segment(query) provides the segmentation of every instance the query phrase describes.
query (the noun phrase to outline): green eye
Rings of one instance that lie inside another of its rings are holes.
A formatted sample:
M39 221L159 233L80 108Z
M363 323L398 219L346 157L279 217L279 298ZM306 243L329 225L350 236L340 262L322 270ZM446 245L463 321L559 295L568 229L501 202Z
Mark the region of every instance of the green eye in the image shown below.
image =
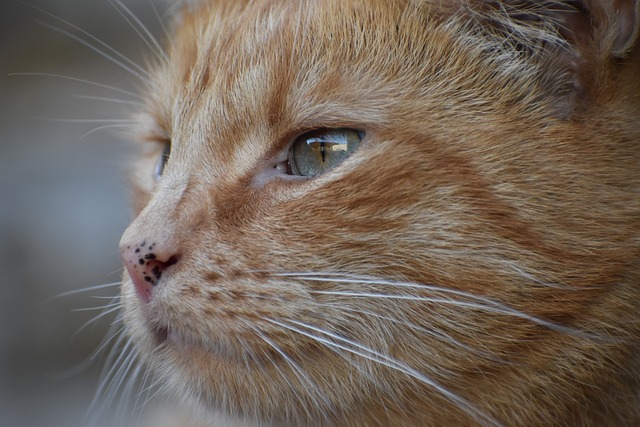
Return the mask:
M361 143L364 133L353 129L341 128L336 129L327 129L310 132L303 135L297 138L290 150L288 158L292 175L309 176L315 176L323 173L338 165L342 162L353 152L358 148Z

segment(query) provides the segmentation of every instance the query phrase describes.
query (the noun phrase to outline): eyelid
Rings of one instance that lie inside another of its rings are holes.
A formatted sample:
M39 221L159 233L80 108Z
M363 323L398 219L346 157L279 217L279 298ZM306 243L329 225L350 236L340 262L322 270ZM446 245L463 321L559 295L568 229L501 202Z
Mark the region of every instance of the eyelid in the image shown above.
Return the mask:
M163 174L170 156L172 147L170 142L163 142L164 146L160 155L157 161L156 166L154 173L154 177L158 182L160 180Z

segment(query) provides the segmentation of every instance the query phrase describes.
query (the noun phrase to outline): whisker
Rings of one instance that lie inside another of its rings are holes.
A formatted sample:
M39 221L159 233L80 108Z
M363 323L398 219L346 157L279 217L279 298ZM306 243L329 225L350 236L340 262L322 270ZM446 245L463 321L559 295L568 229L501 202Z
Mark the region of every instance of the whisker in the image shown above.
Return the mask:
M132 124L109 124L111 125L106 125L97 127L87 132L81 136L77 141L81 141L94 133L98 132L102 130L111 129L123 129L132 128Z
M98 320L112 313L116 312L121 309L121 307L119 303L118 305L108 310L106 310L99 314L95 316L91 319L83 324L74 334L74 336L78 335L80 333L90 325L94 323Z
M378 314L368 310L358 309L347 307L343 305L333 304L323 304L326 306L342 311L357 313L387 321L398 324L432 337L455 347L483 357L487 359L505 364L513 365L513 363L498 357L488 352L483 351L461 342L450 335L440 330L431 330L415 324L414 323Z
M102 289L118 286L121 286L122 282L115 282L111 283L99 285L78 289L73 290L60 293L45 300L42 304L46 304L58 299L61 298L77 294L89 292Z
M256 327L250 324L256 334L280 355L287 363L291 368L294 374L298 379L302 385L306 384L309 390L313 391L313 395L318 397L324 402L325 406L331 413L335 413L335 409L334 406L320 389L318 386L291 357L283 349ZM296 390L295 389L284 373L283 373L275 362L269 358L272 362L272 364L278 371L283 378L289 385L292 390ZM305 410L310 418L313 416L307 409L307 404L305 404ZM328 419L327 415L323 412L325 419Z
M112 347L100 377L101 378L100 383L97 389L86 413L87 421L91 418L97 420L101 418L99 416L111 402L107 402L104 398L104 393L113 380L112 376L119 369L119 365L126 359L126 353L132 344L123 333L120 335ZM127 341L124 348L120 349L120 345L125 340ZM97 410L98 405L101 405L102 411Z
M127 124L131 125L139 122L137 120L129 119L75 119L59 118L55 118L39 117L39 119L48 121L52 122L69 123L73 124L74 123L81 124L86 123L93 124L104 123L123 124Z
M83 308L77 309L73 309L70 311L75 312L84 312L89 311L102 310L111 308L115 307L120 308L122 303L118 302L116 303L110 304L102 306Z
M168 41L169 38L170 40L170 35L168 30L165 25L163 20L159 13L156 5L153 0L150 0L149 2L159 23L164 35ZM164 49L161 50L164 52Z
M18 0L19 2L28 6L39 12L56 20L87 37L106 50L103 50L70 32L46 23L40 23L44 26L53 30L61 33L77 41L118 65L127 71L144 81L148 82L145 77L149 77L148 72L142 67L106 43L81 28L66 20L37 6ZM115 58L107 52L110 52L117 57L121 59L121 61ZM130 65L128 66L121 62L124 61ZM134 71L134 68L139 71Z
M168 388L167 383L163 382L161 379L157 379L154 383L147 388L147 397L145 401L135 409L136 411L142 409L148 405L154 399ZM151 389L158 387L153 394L150 394ZM162 383L162 386L159 387L157 386Z
M302 322L291 320L286 323L270 318L262 318L266 321L307 337L332 349L337 348L398 371L408 375L427 385L435 390L448 400L453 403L472 417L479 423L484 426L502 426L499 422L490 416L483 413L470 402L445 388L435 381L404 363L384 354L351 340ZM332 339L327 339L301 329L301 327L326 336Z
M133 413L136 413L139 409L138 405L141 398L146 391L148 397L148 390L153 386L158 384L153 382L151 385L147 385L151 375L151 369L145 369L138 392L136 393L134 402L132 406Z
M82 99L93 100L108 102L120 104L130 105L138 107L144 106L145 105L141 102L130 100L114 98L97 96L79 95L72 95L76 98Z
M129 414L129 408L131 408L131 403L133 391L136 384L138 382L140 373L143 368L142 364L135 360L135 357L132 363L138 362L130 373L129 378L124 385L121 395L120 395L118 404L115 410L115 419L121 421L116 425L125 425L125 422Z
M160 44L154 36L135 14L119 0L115 0L110 2L118 12L138 35L152 52L155 52L157 57L168 64L169 60ZM136 25L134 25L134 21Z
M109 404L104 407L106 408L112 408L118 394L121 389L122 385L130 374L132 366L136 362L137 356L136 350L132 349L120 365L120 367L114 375L104 395L104 399ZM115 411L116 415L120 415L122 400L120 400L115 407Z
M93 36L89 33L66 21L57 18L66 24L79 31L84 35L95 41L101 46L107 49L106 51L94 45L88 41L76 35L71 32L55 26L43 22L39 23L46 28L64 35L86 47L108 60L139 79L143 82L149 84L150 82L150 76L146 70L127 57L100 40ZM108 53L112 51L113 55ZM122 60L116 59L121 57Z
M417 301L475 309L487 312L513 316L547 328L554 331L587 339L598 340L603 339L600 336L559 324L534 316L525 313L488 299L479 298L478 300L485 303L460 301L448 298L443 298L425 297L399 294L379 294L363 292L321 291L308 291L314 294L350 297L385 299Z
M67 80L84 84L105 89L119 93L136 98L136 99L143 100L143 99L139 94L106 84L96 82L74 77L49 73L29 72L23 72L19 73L12 73L8 76L26 76L47 77L60 79Z
M124 326L121 327L116 331L118 324L116 323L111 324L108 332L103 339L96 350L92 354L90 357L93 361L115 338L123 336Z
M394 282L372 278L362 278L358 276L342 276L336 273L324 273L320 274L306 273L274 273L273 277L292 277L307 281L326 282L348 284L358 284L375 285L432 292L438 294L446 294L468 299L472 301L460 301L449 298L424 297L405 294L387 294L367 292L325 291L310 291L318 294L352 297L421 301L470 308L516 317L547 328L554 331L596 341L610 340L599 335L556 323L539 317L528 314L490 298L458 290L432 285L401 282Z

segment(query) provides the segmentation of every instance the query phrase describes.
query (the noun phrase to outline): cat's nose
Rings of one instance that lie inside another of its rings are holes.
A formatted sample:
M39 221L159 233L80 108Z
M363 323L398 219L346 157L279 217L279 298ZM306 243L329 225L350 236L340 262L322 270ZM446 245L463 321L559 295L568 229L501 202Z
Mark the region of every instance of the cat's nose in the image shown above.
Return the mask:
M122 259L127 270L132 280L136 292L138 296L144 303L148 303L152 299L153 290L160 280L164 271L169 267L178 262L178 256L168 248L160 246L153 242L144 241L138 245L124 244L120 249Z

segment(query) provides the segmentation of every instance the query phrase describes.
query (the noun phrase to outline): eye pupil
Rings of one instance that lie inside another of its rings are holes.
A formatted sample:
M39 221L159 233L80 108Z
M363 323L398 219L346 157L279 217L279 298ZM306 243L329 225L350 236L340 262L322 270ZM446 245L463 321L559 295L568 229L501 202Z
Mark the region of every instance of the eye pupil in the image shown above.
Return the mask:
M325 172L342 163L351 153L357 149L361 142L363 133L353 129L340 128L338 129L329 129L310 132L299 137L294 143L289 154L289 161L292 175L309 176L314 176Z

